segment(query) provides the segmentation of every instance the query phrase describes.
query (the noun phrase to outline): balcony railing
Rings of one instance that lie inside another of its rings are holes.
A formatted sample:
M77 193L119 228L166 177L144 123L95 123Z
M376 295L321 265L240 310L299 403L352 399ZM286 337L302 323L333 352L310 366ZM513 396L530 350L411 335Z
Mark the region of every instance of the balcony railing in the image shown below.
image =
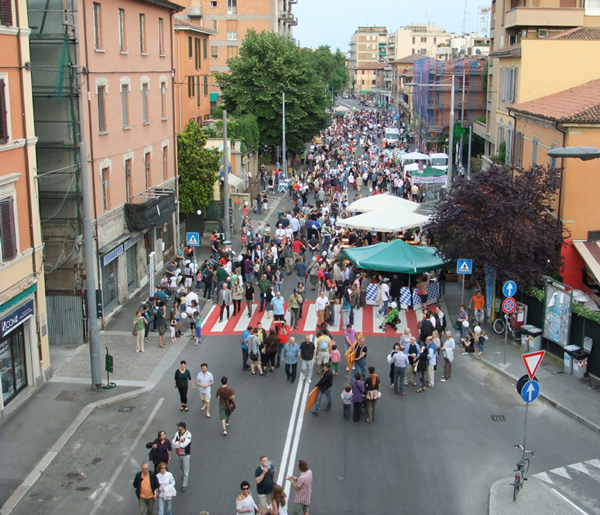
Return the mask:
M506 11L504 25L506 29L522 27L576 27L584 25L584 14L585 10L582 8L560 8L532 7L517 7Z

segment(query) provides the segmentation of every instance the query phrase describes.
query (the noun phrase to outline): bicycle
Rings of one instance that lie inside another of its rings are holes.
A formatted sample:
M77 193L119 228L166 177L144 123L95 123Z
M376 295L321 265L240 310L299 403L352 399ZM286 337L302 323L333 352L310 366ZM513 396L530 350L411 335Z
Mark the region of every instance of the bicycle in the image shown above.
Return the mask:
M527 481L527 475L530 464L530 460L528 456L534 457L533 451L526 451L522 445L514 445L514 447L520 449L522 452L522 456L520 461L516 465L514 480L511 484L513 487L513 501L516 501L516 498L525 481Z
M481 310L476 310L470 306L469 311L469 320L471 323L470 325L473 327L479 326L484 322L485 318L485 314L483 309Z
M508 329L511 333L514 339L517 340L519 339L519 329L514 327L510 320L509 315L504 314L504 316L499 316L493 321L492 327L495 333L500 335L505 333L506 325L508 322Z

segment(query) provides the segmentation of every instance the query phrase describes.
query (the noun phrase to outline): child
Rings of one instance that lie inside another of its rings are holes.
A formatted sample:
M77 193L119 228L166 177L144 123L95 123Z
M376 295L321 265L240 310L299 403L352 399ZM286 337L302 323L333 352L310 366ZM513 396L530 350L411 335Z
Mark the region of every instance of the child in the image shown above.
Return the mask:
M170 317L170 328L171 342L173 343L177 342L176 335L177 322L175 318L176 311L175 307L171 312Z
M181 313L180 302L177 300L175 300L173 305L172 314L171 312L172 317L174 314L175 324L175 335L176 337L181 336Z
M195 344L193 345L199 345L201 342L201 319L200 315L198 311L195 311L193 315L194 319L195 331Z
M275 272L275 279L276 287L275 291L281 292L281 289L283 281L284 280L283 275L279 269Z
M267 223L264 232L264 241L265 245L269 244L271 239L272 230L270 224L271 223Z
M341 356L339 350L337 349L337 345L333 344L331 348L330 355L330 360L332 364L332 368L333 372L334 375L338 375L338 365L341 359Z
M484 346L485 340L489 340L484 330L481 330L481 332L478 337L478 347L479 353L478 351L477 357L481 357L484 351Z
M346 420L350 420L350 410L352 403L352 398L351 385L346 385L345 390L341 393L341 397L343 401L343 418Z
M248 212L247 201L243 209L243 216L244 218L248 218Z

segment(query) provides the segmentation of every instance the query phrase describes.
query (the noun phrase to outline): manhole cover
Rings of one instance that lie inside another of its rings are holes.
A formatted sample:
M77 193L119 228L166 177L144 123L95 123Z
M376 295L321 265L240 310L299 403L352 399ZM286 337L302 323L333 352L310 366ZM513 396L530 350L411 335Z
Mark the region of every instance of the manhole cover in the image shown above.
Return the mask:
M122 405L124 406L120 406L117 410L117 412L125 413L129 413L133 411L135 408L135 406L127 405Z
M55 400L60 401L74 402L80 398L80 394L77 392L66 391L62 391L56 398Z
M491 417L493 421L497 422L501 422L505 421L505 416L503 415L492 415Z

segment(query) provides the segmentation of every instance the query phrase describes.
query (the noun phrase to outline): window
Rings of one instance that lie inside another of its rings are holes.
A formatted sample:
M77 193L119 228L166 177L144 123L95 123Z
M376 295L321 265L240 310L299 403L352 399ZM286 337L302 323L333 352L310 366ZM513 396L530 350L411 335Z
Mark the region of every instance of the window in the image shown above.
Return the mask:
M237 14L237 0L228 0L227 10L227 14L229 15L233 15Z
M230 41L237 41L237 32L228 32L227 35L227 40Z
M143 121L144 125L149 123L148 101L149 91L149 87L148 83L143 83L142 86L142 92L143 114Z
M126 41L125 15L124 9L118 8L118 18L119 40L119 44L120 52L127 52Z
M145 14L140 14L140 51L143 55L147 53L146 40L146 25Z
M201 67L201 42L199 38L195 38L195 69L200 71Z
M211 46L211 59L218 59L218 47L216 46Z
M218 29L218 20L210 20L210 26L211 30L217 31Z
M227 20L227 40L232 41L236 41L237 39L237 21L235 20Z
M18 252L16 233L16 227L14 199L13 197L0 199L0 238L1 256L3 262L9 261L13 259L17 256Z
M106 107L105 103L106 87L105 85L101 85L97 87L98 107L98 129L101 134L107 132L106 117Z
M203 45L203 59L206 60L207 58L207 45L208 41L205 37L202 41Z
M228 59L231 58L237 57L238 53L238 47L236 46L229 46L228 48L227 46L228 54Z
M419 54L425 55L426 53L426 49L419 49Z
M512 157L512 148L513 134L513 130L511 129L507 129L506 134L506 156L505 163L511 165L512 165L513 162Z
M103 208L106 211L110 210L110 197L109 180L110 168L102 168L101 172L102 194Z
M188 56L189 58L193 58L193 38L190 36L188 36Z
M210 3L210 7L212 8L216 8L217 6L217 1L215 0L211 0Z
M129 111L129 87L126 83L121 85L122 112L122 116L123 128L130 128Z
M159 55L161 56L165 56L164 30L164 22L162 18L158 18L158 27L159 35L158 33L159 43Z
M600 0L586 0L585 3L585 15L588 16L600 16Z
M506 95L506 67L502 67L501 72L501 90L500 99L501 101L505 101Z
M93 5L93 13L94 35L94 44L96 50L102 50L102 32L101 9L101 4L94 2ZM4 4L4 1L1 2Z
M363 78L361 84L364 85L365 84L365 80Z
M0 79L0 144L5 144L10 140L9 134L9 130L8 107L7 92L6 83L4 79Z
M197 107L200 108L201 106L201 99L200 80L200 76L198 76L196 77L197 85Z
M167 89L166 82L162 81L160 84L161 106L161 119L164 121L168 119L167 104Z
M132 166L132 159L127 159L125 162L125 169L126 189L127 203L133 195L133 191Z
M412 37L412 44L414 45L416 42L416 38L414 37Z
M168 175L168 146L163 146L163 157L162 155L163 161L163 180L166 180Z
M551 157L550 162L550 168L556 168L557 166L557 160L555 157ZM551 150L554 149L558 148L558 146L556 143L552 142L551 145Z
M0 0L0 25L7 26L13 26L12 19L12 4L10 0Z
M433 43L436 44L437 44L437 37L434 37L433 39Z
M427 43L427 37L422 37L420 38L421 42L422 43Z
M144 155L145 180L146 188L147 189L149 189L151 185L151 153L147 151Z
M372 85L376 85L376 81L374 78L372 81Z
M188 96L189 98L193 98L195 93L194 94L195 88L195 81L193 76L188 76Z
M532 166L535 166L537 163L538 143L538 138L534 136L532 143Z
M205 74L204 79L204 96L207 96L208 94L208 78Z
M509 102L514 102L515 98L516 68L512 67L508 69L507 86L507 91L506 95Z

